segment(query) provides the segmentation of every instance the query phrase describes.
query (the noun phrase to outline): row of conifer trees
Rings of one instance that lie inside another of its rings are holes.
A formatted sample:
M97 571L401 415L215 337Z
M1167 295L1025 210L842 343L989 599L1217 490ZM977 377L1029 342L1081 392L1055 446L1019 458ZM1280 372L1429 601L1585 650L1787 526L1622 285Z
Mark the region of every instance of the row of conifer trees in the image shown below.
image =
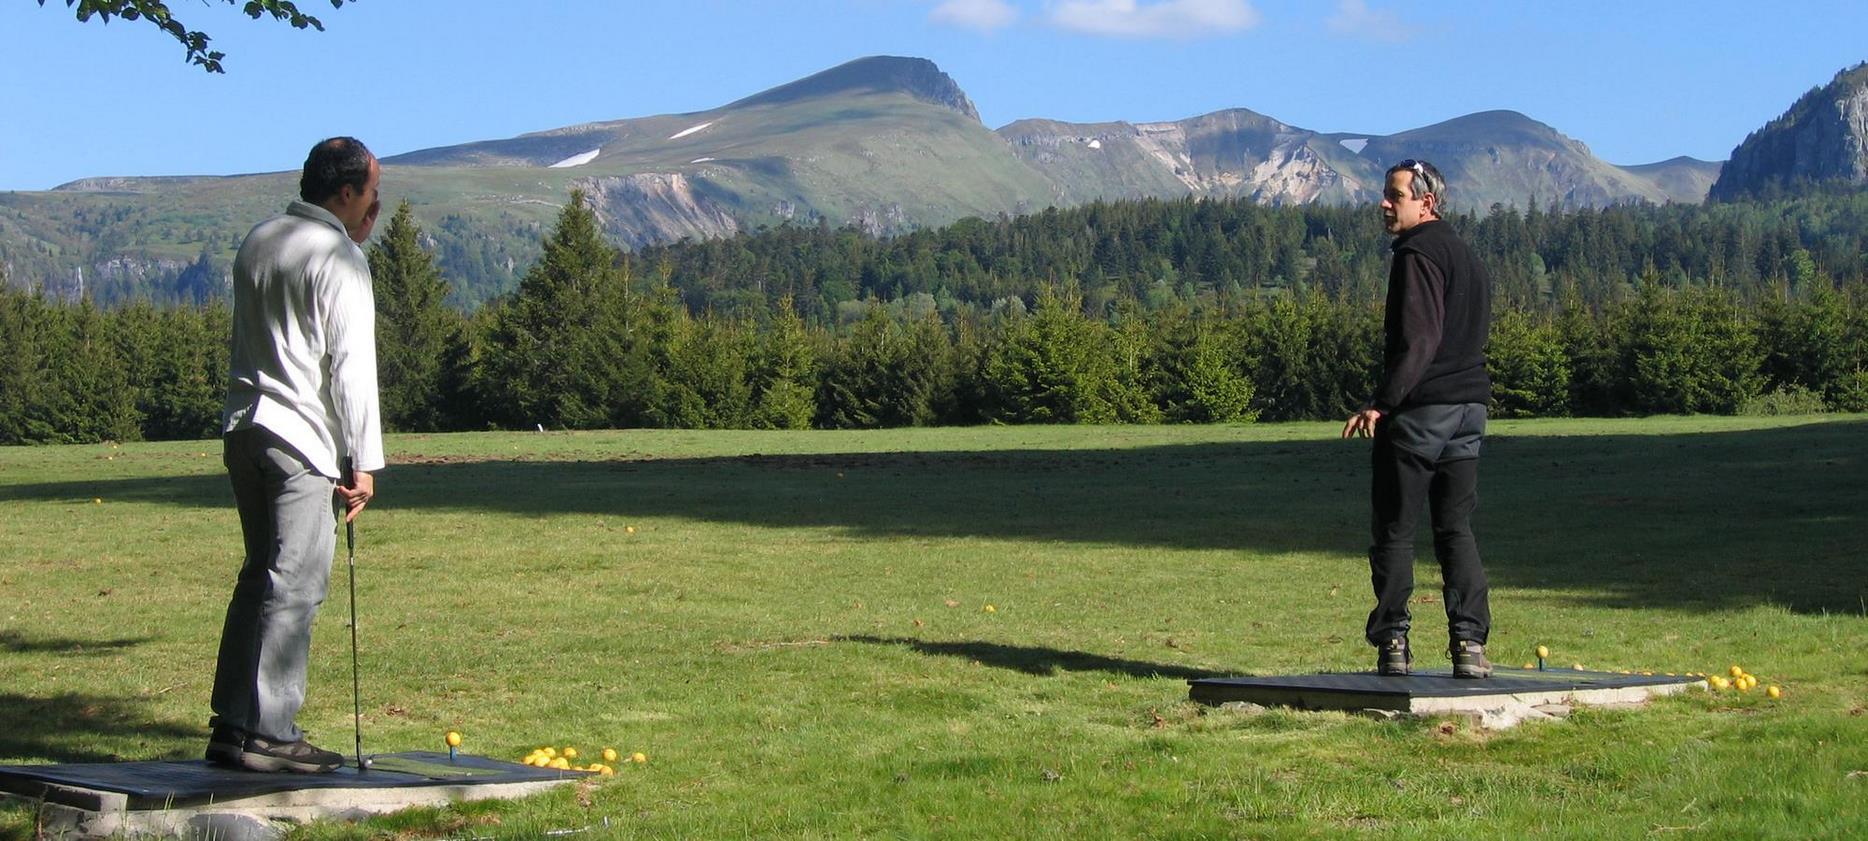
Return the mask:
M1380 356L1380 304L1312 290L1194 302L1119 299L1088 313L1075 286L1048 286L1034 296L942 311L928 295L844 303L833 323L807 323L785 298L757 317L692 314L663 274L636 271L633 261L604 242L595 215L578 196L564 211L518 290L466 316L443 305L448 289L406 204L369 251L378 302L379 369L387 427L407 431L507 428L839 428L990 423L1136 423L1343 418L1372 391ZM1498 416L1841 411L1868 411L1868 290L1823 279L1800 290L1746 303L1714 287L1674 287L1651 277L1619 300L1528 311L1500 308L1489 350ZM0 443L24 443L213 437L226 379L228 319L224 306L156 308L142 303L105 312L86 302L64 304L0 286Z

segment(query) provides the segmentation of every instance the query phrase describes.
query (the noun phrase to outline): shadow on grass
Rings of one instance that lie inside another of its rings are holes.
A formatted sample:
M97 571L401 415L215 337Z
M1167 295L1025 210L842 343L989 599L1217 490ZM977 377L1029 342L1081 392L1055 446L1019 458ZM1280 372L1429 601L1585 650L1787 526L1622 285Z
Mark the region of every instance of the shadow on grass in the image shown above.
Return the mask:
M1052 676L1061 671L1081 672L1098 671L1143 678L1164 678L1196 679L1221 676L1222 673L1181 666L1115 658L1085 652L1042 647L1010 645L980 641L936 642L907 638L896 638L859 635L832 638L834 641L907 647L926 655L956 657L989 666L1017 671L1036 676Z
M206 732L204 727L152 721L139 700L74 693L64 693L42 697L0 692L0 736L0 756L32 758L61 763L109 762L163 758L141 755L126 756L112 750L112 746L134 751L136 747L198 739L205 745Z
M835 528L865 539L967 537L1241 552L1241 564L1275 563L1278 552L1332 552L1359 572L1366 543L1367 444L1333 439L1091 449L750 455L676 459L486 460L410 457L384 473L377 508L496 513L523 518L573 514L626 518L674 518L783 528ZM1799 612L1868 613L1868 481L1868 421L1849 420L1763 430L1655 435L1493 436L1486 443L1477 531L1494 587L1556 590L1580 602L1628 608L1725 609L1769 601ZM0 485L0 503L22 501L84 503L94 496L195 507L230 507L224 478L215 475ZM1438 574L1423 569L1420 584L1431 592ZM554 539L541 525L540 546ZM1423 528L1422 557L1430 565Z
M51 638L29 639L15 630L0 631L0 649L10 653L49 653L75 655L100 654L132 647L151 641L154 638L128 638L109 640L87 640L71 638Z

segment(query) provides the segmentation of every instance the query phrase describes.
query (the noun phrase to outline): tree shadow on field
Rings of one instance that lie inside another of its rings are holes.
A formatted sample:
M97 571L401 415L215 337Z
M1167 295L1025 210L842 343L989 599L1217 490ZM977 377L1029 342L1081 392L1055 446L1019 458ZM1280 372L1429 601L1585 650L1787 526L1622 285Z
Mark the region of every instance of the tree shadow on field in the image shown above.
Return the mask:
M142 644L151 641L152 637L114 639L110 640L87 640L72 638L52 638L30 639L14 630L2 630L0 634L0 649L12 653L51 653L69 655L101 654Z
M152 721L143 701L72 692L43 697L0 692L0 720L8 723L0 729L0 756L39 759L57 763L96 763L179 757L149 755L149 749L181 743L205 745L206 726Z
M106 696L72 691L43 696L7 691L0 693L0 757L24 758L59 762L105 762L151 758L148 747L205 738L205 728L151 720L147 698ZM116 652L146 643L149 639L88 640L73 638L29 638L14 630L0 631L0 648L9 653L89 656Z
M1323 438L1094 449L927 451L653 459L617 443L615 458L578 450L574 460L482 460L404 452L384 478L378 509L484 512L531 517L562 515L688 519L776 528L837 528L856 538L982 538L1241 552L1240 564L1274 564L1278 553L1323 552L1340 555L1359 578L1367 539L1367 444ZM1486 442L1476 528L1494 586L1562 590L1567 598L1614 607L1698 609L1744 606L1767 600L1801 612L1868 613L1868 481L1868 421L1851 419L1771 429L1679 434L1491 435ZM194 506L230 507L223 478L210 476L0 485L0 504L20 501L81 502L96 496ZM1420 557L1432 565L1424 523ZM548 547L551 526L539 525L538 542ZM1430 587L1438 576L1423 569L1421 583Z
M858 635L837 637L833 641L908 647L922 654L955 657L989 666L1017 671L1036 676L1054 676L1060 671L1099 671L1141 678L1162 678L1197 679L1220 676L1224 673L1181 666L1115 658L1079 651L975 641L938 642L908 638L895 638Z

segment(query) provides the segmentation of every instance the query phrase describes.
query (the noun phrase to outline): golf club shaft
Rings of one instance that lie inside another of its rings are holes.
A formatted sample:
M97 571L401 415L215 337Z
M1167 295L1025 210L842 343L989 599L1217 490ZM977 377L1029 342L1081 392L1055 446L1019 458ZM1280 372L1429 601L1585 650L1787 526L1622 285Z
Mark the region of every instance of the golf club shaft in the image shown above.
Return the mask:
M364 770L360 704L360 672L358 660L355 553L355 532L354 521L345 522L348 563L350 625L353 668L353 718L357 767L360 774Z

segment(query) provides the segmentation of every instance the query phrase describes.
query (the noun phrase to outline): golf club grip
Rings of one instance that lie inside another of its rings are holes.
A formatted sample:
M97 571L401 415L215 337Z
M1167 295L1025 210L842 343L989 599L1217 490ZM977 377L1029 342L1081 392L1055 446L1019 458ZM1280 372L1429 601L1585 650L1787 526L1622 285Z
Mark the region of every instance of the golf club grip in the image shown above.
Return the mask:
M346 456L340 460L340 486L353 491L356 487L356 473L353 458ZM354 547L354 531L351 527L350 519L351 515L348 500L346 502L344 515L346 519L347 538Z

